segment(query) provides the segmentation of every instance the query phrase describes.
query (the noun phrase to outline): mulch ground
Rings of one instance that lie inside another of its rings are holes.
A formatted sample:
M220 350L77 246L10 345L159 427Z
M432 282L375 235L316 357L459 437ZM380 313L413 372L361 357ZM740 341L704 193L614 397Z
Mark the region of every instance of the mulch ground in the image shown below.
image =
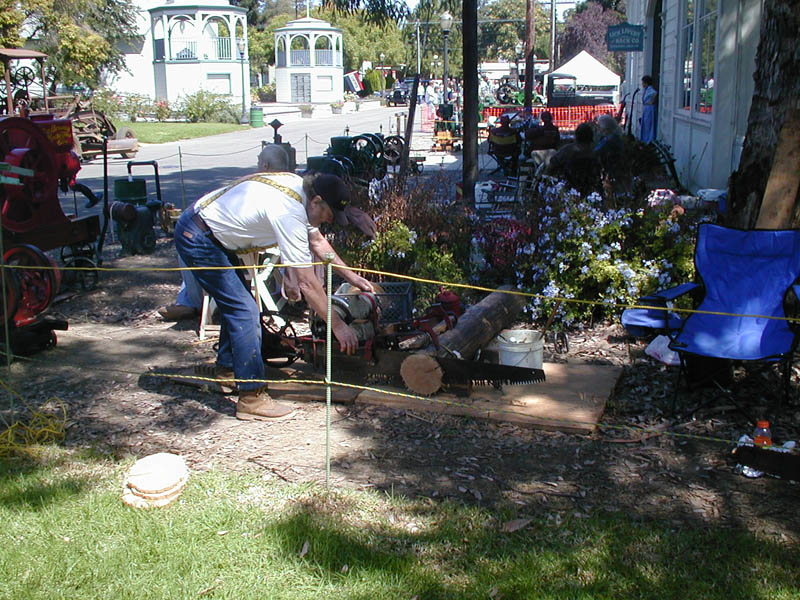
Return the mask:
M798 483L770 477L748 479L737 473L732 450L739 435L752 432L751 418L774 414L781 381L774 371L738 370L730 383L688 393L681 386L673 413L677 372L646 357L643 344L629 338L617 324L601 324L569 333L569 352L556 354L552 343L547 343L545 360L585 361L622 366L622 374L596 432L583 436L521 428L513 425L425 412L335 404L331 418L331 475L334 486L388 490L395 493L498 507L512 505L526 514L558 520L568 515L586 516L596 511L616 511L684 526L722 526L757 532L780 541L800 542L800 515L796 509ZM68 423L65 445L125 457L165 451L181 454L192 469L256 470L265 478L293 482L325 480L325 405L318 401L295 402L295 417L276 423L237 422L233 397L179 385L151 374L161 369L181 368L213 359L212 342L197 342L196 322L164 323L155 309L174 301L180 280L178 274L144 271L103 273L98 289L68 297L53 306L52 312L69 320L71 330L59 333L59 346L13 364L8 382L26 400L2 411L4 419L23 418L29 410L66 408ZM793 377L793 399L773 420L773 436L778 442L800 439L800 418L796 372ZM161 239L154 255L108 259L106 267L175 267L175 250L168 239Z

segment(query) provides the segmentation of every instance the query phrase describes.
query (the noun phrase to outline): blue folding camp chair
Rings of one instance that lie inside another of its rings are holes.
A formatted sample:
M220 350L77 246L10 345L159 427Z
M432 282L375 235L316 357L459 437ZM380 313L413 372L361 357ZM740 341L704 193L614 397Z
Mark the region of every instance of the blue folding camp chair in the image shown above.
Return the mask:
M788 397L791 360L798 342L798 327L786 319L785 305L790 291L800 298L800 285L795 285L800 275L800 230L740 230L708 223L699 225L695 255L695 265L700 284L686 284L640 300L644 305L661 306L693 289L702 294L702 299L696 310L683 320L668 311L642 308L625 310L622 320L627 330L634 335L641 335L648 330L667 333L671 339L670 348L680 354L682 375L687 373L687 362L699 357L732 361L781 362L783 369L784 396Z

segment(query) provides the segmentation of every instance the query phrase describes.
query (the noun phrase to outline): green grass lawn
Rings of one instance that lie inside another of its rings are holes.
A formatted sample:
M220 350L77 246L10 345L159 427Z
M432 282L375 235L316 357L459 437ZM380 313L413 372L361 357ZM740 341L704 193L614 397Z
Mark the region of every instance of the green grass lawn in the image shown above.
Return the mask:
M250 128L246 125L226 123L199 123L177 122L141 122L115 121L115 125L118 129L123 126L131 127L140 143L163 143L181 140L214 135Z
M599 514L590 518L567 517L562 521L536 517L524 528L511 533L501 531L504 522L527 516L508 507L494 510L438 501L396 498L374 491L333 491L328 493L316 486L275 483L256 474L194 473L178 502L167 508L146 511L131 509L121 503L121 485L131 461L119 463L46 447L35 459L0 459L0 599L162 599L166 598L307 599L569 599L584 598L721 599L788 599L800 596L800 560L796 549L742 532L714 526L695 531L681 530L667 523L638 521L622 513Z

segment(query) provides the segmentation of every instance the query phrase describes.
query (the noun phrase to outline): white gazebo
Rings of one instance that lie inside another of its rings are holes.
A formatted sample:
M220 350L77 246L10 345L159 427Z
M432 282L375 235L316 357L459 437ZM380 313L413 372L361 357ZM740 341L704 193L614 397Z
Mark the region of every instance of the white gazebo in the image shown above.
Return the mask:
M247 49L246 9L230 5L228 0L203 0L202 4L180 0L168 0L164 3L148 10L151 18L149 36L152 40L153 57L152 64L155 85L154 96L174 102L181 96L196 93L199 89L230 96L245 109L249 104L249 65Z
M342 31L327 22L307 16L290 22L275 31L276 65L276 98L277 102L298 103L329 103L343 99L343 56Z

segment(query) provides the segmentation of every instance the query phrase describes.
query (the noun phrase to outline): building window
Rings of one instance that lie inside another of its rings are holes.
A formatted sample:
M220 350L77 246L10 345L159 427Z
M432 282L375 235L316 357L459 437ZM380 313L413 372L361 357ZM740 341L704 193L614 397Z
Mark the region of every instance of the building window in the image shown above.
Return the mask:
M683 91L679 96L680 109L689 113L707 114L713 112L714 94L714 66L718 9L718 0L684 0L681 35L682 67L680 71L682 79L679 88Z
M324 92L329 92L333 91L333 76L317 76L317 91Z
M229 73L209 73L207 76L207 83L206 87L208 91L219 94L231 95L231 77Z

